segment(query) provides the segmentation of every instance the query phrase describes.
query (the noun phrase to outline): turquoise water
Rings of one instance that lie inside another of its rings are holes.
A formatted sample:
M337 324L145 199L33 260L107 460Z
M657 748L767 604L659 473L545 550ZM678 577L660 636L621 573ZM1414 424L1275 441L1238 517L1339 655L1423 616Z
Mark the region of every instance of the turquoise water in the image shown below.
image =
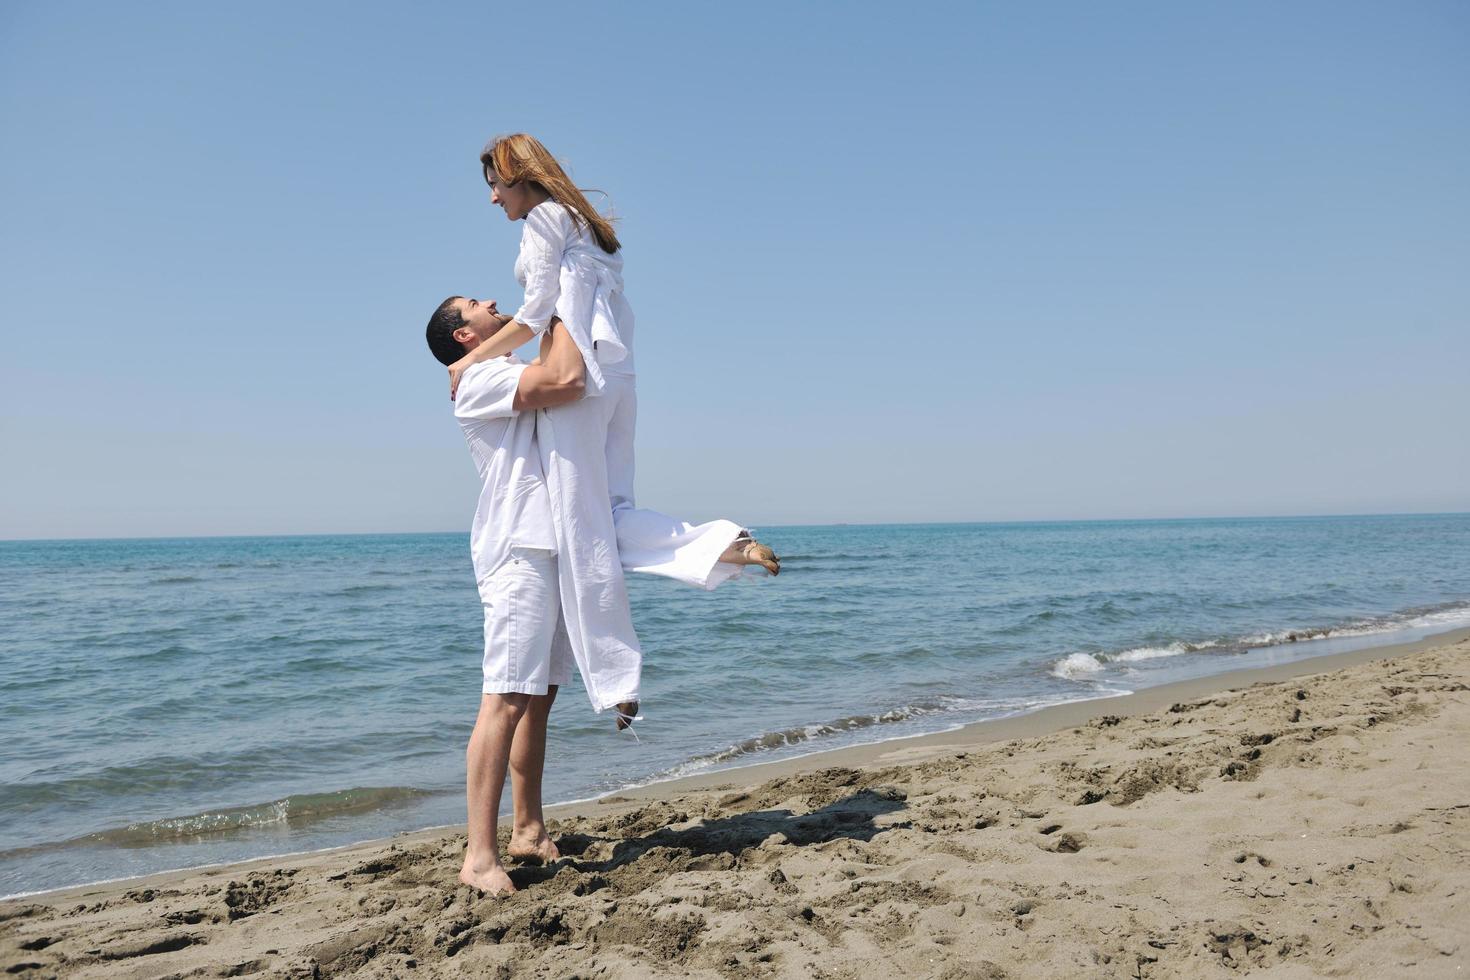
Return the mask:
M463 751L479 698L480 616L464 534L0 543L0 895L190 866L320 848L463 820ZM1069 700L1110 696L1159 683L1470 625L1470 515L979 525L776 527L762 534L786 559L781 577L738 580L709 595L649 577L629 580L647 661L642 742L613 734L610 717L593 715L578 684L564 691L553 713L546 785L548 800L578 799L658 778L935 730Z

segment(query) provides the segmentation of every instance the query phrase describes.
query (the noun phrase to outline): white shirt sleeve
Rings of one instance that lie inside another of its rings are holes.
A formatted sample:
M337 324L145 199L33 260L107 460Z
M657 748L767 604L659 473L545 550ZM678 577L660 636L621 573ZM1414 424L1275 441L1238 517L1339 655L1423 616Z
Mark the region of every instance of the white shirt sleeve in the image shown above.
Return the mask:
M572 230L572 220L563 207L553 202L546 202L532 209L525 218L518 267L524 274L524 296L522 305L515 315L515 319L531 328L536 335L544 333L555 310L560 292L560 274L562 259L569 242Z
M506 358L495 358L470 367L461 378L454 402L455 417L462 420L505 418L518 414L513 405L521 376L528 365Z

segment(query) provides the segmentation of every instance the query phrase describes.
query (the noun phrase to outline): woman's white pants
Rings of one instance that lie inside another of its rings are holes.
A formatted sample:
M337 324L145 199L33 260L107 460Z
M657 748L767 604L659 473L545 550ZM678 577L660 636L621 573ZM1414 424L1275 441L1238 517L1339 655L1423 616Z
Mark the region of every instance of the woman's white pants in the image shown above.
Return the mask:
M726 519L696 526L653 511L636 509L634 499L634 435L636 424L636 386L633 376L605 372L606 384L602 394L538 412L537 437L548 487L556 533L562 611L574 658L593 706L598 711L640 699L641 647L632 623L623 569L661 575L709 590L741 572L739 567L718 560L743 529Z

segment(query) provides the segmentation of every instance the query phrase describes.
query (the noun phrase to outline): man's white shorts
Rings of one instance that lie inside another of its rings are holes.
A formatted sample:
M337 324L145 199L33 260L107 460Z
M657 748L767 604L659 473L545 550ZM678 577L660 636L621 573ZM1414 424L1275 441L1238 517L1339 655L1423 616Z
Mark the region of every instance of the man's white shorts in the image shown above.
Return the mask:
M555 553L542 550L514 548L509 559L479 585L484 614L483 694L517 693L546 695L549 686L569 684L573 662L569 639L561 614Z

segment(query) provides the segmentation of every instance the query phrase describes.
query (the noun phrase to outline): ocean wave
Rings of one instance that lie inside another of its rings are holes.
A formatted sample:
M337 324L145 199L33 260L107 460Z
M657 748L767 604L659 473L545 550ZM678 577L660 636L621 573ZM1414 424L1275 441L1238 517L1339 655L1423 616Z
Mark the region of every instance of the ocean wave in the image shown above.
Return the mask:
M164 843L180 843L201 838L275 827L295 827L343 815L379 809L431 795L431 791L410 787L359 787L350 789L314 794L296 794L268 802L216 809L188 815L140 822L102 830L62 841L43 843L0 852L0 859L27 853L79 846L104 845L119 847L149 847Z
M1470 627L1470 602L1449 602L1429 606L1409 608L1393 615L1365 618L1332 626L1298 628L1251 635L1238 641L1238 645L1248 648L1273 646L1314 640L1366 636L1410 630L1447 630L1459 627Z
M895 662L903 663L910 666L934 658L935 652L924 646L915 645L896 650L886 647L882 647L858 653L847 662L855 664L870 665L877 667L884 667Z
M1135 648L1108 655L1106 659L1111 662L1130 663L1178 655L1212 648L1218 644L1210 642L1196 644L1181 642L1175 642L1162 646L1147 646Z
M1059 703L1049 698L975 699L949 695L941 696L901 706L881 713L851 715L833 720L767 732L741 740L717 751L693 756L679 765L658 775L655 780L683 775L741 760L746 757L843 734L913 721L920 718L963 712L979 712L988 717L1002 717Z
M380 583L376 584L358 584L346 587L333 594L343 596L392 591L400 588L397 584Z
M1151 660L1207 651L1236 652L1317 640L1369 636L1410 630L1421 631L1449 630L1459 627L1470 627L1470 603L1453 602L1405 610L1392 616L1366 618L1330 626L1297 628L1196 642L1178 641L1156 646L1141 646L1114 652L1073 653L1054 661L1049 671L1052 676L1068 680L1080 680L1094 676L1113 664L1131 664Z
M1415 613L1409 624L1409 628L1454 628L1470 626L1470 604L1458 603L1447 603L1436 606L1422 608Z
M133 655L127 661L133 665L165 662L182 657L190 657L199 655L200 651L187 645L175 643Z
M764 733L742 740L716 752L693 756L679 768L684 770L718 765L750 755L799 744L832 735L901 722L947 710L946 702L959 699L942 699L937 701L903 706L882 713L853 715L833 720Z
M718 751L694 756L682 763L659 772L646 780L624 785L620 789L630 789L679 778L716 768L733 769L759 763L758 755L851 732L869 732L850 741L856 744L872 744L927 734L933 731L953 730L974 721L999 719L1028 713L1057 705L1132 694L1128 689L1098 687L1094 692L1081 696L1020 697L1005 699L976 699L948 696L905 706L875 715L855 715L827 722L764 733L738 742ZM904 731L901 724L925 717L942 717L957 714L961 716L948 726ZM899 726L899 733L883 736L877 732L887 725ZM813 744L805 755L828 750Z
M1071 680L1079 679L1100 673L1104 669L1104 665L1095 655L1084 653L1073 653L1055 663L1050 671L1051 675L1064 679Z
M74 764L58 763L34 770L21 779L7 784L0 798L0 819L10 819L50 805L65 807L88 806L104 800L140 800L185 789L224 795L242 772L272 772L284 775L316 770L304 760L318 755L331 758L363 747L365 742L403 743L404 735L346 733L334 738L289 739L282 736L273 741L238 739L225 750L188 752L189 743L176 743L173 750L182 754L156 753L98 768L81 770Z
M1055 662L1049 672L1053 676L1070 680L1083 679L1100 673L1110 664L1127 664L1197 652L1219 646L1217 642L1189 643L1180 641L1161 646L1142 646L1111 653L1073 653Z

